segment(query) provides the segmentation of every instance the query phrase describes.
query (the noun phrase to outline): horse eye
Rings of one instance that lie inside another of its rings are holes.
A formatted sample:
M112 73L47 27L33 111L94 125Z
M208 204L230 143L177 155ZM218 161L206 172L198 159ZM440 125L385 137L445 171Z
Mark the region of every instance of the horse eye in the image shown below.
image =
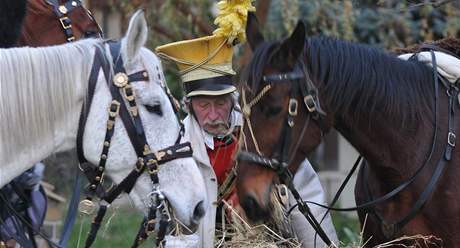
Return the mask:
M269 116L275 116L281 112L282 110L282 108L280 107L268 107L267 110L266 114Z
M261 105L260 110L261 108L261 111L267 118L276 116L277 115L282 111L282 108L278 106L275 107L271 106L265 106Z
M158 114L156 115L162 116L163 114L161 107L161 105L160 104L156 104L154 105L145 105L146 109L151 113Z

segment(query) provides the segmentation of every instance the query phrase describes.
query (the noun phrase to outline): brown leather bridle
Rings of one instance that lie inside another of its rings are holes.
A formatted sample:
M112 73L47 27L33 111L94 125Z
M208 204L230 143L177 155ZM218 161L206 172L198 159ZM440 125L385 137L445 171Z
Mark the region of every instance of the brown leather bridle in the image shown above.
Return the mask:
M87 34L86 37L103 38L103 33L101 28L90 11L83 6L81 0L68 0L61 4L58 0L46 0L46 2L53 7L53 11L59 21L64 33L66 37L67 42L71 42L76 40L72 28L72 22L68 15L71 12L78 7L82 7L86 11L88 15L93 21L98 28L98 32L94 34Z
M296 153L311 118L317 122L322 130L326 132L327 128L324 124L324 119L326 115L322 110L318 98L318 90L311 80L306 70L299 61L293 71L282 74L273 74L264 76L263 81L267 83L255 97L247 104L244 90L243 92L243 114L247 124L257 153L253 153L246 151L239 152L238 156L238 160L262 166L273 170L278 174L280 181L288 186L297 202L299 210L328 246L333 244L318 222L315 218L308 206L297 191L292 183L293 176L288 168L291 159ZM285 118L282 131L275 145L275 151L271 158L264 156L259 147L250 120L251 110L276 83L290 83L291 87L287 114ZM299 106L298 99L299 93L308 112L310 113L303 127L298 141L294 143L292 137L292 130L295 125L294 119L297 115Z

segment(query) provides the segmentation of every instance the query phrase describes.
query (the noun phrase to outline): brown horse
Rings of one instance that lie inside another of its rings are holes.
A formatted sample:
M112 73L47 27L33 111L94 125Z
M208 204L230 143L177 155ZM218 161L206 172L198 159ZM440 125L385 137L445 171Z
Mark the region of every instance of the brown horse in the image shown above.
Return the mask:
M22 29L21 35L18 42L18 46L36 46L55 45L74 40L86 37L102 36L102 31L92 15L82 4L80 0L29 0L27 6L27 12Z
M357 205L364 204L358 211L362 224L367 213L369 214L364 231L365 240L370 238L368 245L375 245L399 236L420 234L437 236L446 247L460 247L460 235L457 231L460 227L460 188L457 181L460 176L458 165L460 154L455 148L456 123L460 120L453 110L458 110L458 88L436 76L432 68L421 62L413 60L405 61L372 47L324 37L313 37L305 39L305 28L300 22L291 36L281 41L266 42L260 32L256 21L250 16L247 27L247 37L254 54L247 68L246 84L243 88L243 111L248 121L244 131L246 135L246 155L238 168L237 189L241 204L251 219L265 218L270 212L268 197L274 183L280 180L273 168L287 166L294 172L302 160L319 144L324 133L333 128L340 132L361 154L367 161L366 167L362 167L355 190ZM385 195L373 204L364 203Z

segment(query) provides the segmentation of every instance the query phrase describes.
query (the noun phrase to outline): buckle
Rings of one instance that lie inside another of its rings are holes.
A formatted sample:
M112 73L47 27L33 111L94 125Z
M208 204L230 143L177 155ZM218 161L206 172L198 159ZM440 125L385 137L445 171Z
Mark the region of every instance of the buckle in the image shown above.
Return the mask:
M279 184L278 186L277 184L278 195L282 204L286 207L288 206L289 202L289 195L287 186L284 184Z
M120 102L119 102L116 100L112 100L111 104L109 108L109 115L110 117L115 118L117 116L118 116L120 108Z
M131 85L125 85L123 91L124 91L125 99L129 101L130 102L134 101L135 97L134 92Z
M138 160L136 164L135 165L135 171L139 173L143 170L145 165L144 160L143 158L138 158Z
M147 221L145 227L145 233L148 234L154 232L155 228L156 221L155 219L151 219Z
M294 98L290 98L288 107L288 111L289 115L294 116L298 115L297 114L298 107L298 103L297 99Z
M149 159L147 162L148 170L149 174L157 174L159 172L158 165L158 161L154 159ZM152 166L153 165L155 166Z
M453 132L449 132L448 135L448 140L447 140L449 145L452 147L455 147L456 140L456 136Z
M90 200L88 199L84 199L86 200L83 200L79 203L78 208L79 212L83 213L84 214L90 215L95 212L96 207L94 203Z
M314 99L312 95L308 95L304 97L304 103L310 113L316 112L317 109L315 100Z
M70 19L66 16L62 16L64 17L59 18L59 20L61 24L61 26L65 29L73 28L72 27L72 25ZM63 7L65 8L65 6L60 6ZM63 12L60 9L61 13ZM67 8L66 11L67 13ZM64 12L63 14L65 14Z

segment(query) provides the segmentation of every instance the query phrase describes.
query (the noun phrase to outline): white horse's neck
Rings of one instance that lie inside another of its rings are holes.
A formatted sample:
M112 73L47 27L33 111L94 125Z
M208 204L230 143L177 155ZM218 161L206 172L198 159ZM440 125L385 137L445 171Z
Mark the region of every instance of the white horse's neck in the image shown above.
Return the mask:
M44 48L34 48L0 49L0 118L1 122L0 133L0 162L1 166L0 177L0 187L10 181L35 163L45 158L54 152L70 149L74 147L79 114L86 91L89 72L92 62L96 40L88 40L66 45Z

